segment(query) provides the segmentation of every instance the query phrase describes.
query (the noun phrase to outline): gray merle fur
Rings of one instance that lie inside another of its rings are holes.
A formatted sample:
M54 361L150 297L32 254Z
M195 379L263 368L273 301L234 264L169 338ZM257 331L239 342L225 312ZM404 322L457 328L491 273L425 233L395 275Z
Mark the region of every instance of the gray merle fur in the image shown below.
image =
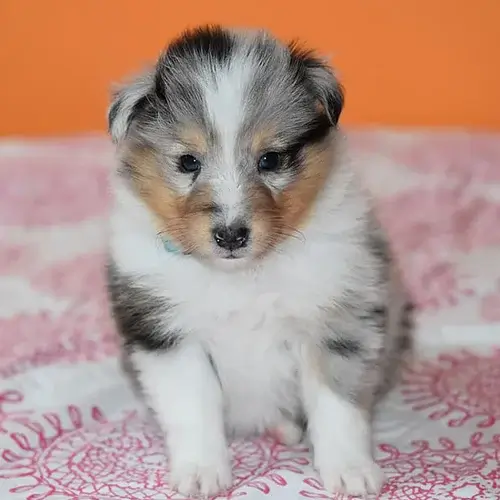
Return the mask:
M138 348L148 351L167 350L177 347L182 338L181 332L169 328L164 319L167 311L175 306L165 299L157 297L135 281L120 272L112 262L108 266L108 290L111 303L112 314L114 318L126 350Z
M332 305L332 310L326 311L325 326L325 335L323 342L325 362L329 369L332 384L337 392L368 407L378 400L394 383L404 353L411 345L412 307L409 303L400 312L399 324L400 328L398 332L389 332L389 310L388 305L390 298L389 290L391 275L392 255L389 247L374 218L367 221L365 247L371 256L376 270L371 286L376 288L367 294L362 286L345 291L342 301ZM384 374L382 379L378 378L380 373ZM386 355L380 356L385 351Z
M325 340L326 348L334 354L339 355L344 358L348 358L359 355L362 347L360 341L352 339L346 338L329 338Z

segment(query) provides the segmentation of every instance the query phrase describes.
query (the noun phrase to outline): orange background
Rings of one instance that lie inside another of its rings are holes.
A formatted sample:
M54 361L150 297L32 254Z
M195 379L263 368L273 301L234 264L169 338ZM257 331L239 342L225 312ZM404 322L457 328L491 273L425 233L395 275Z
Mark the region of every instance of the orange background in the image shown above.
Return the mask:
M500 0L295 0L213 0L0 0L0 135L46 135L104 130L109 84L137 69L156 56L167 40L188 25L213 22L244 26L265 26L284 38L300 37L332 58L347 89L347 104L342 122L351 125L400 125L465 126L473 128L500 129Z

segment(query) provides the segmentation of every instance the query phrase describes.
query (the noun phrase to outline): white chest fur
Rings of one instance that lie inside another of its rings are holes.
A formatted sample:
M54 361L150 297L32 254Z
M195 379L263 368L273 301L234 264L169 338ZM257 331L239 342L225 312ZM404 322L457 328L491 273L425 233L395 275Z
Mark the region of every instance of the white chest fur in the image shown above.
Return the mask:
M229 429L242 433L261 432L279 422L283 410L294 414L299 406L297 383L298 360L302 343L309 341L313 331L321 298L331 296L334 280L333 272L329 272L324 284L316 278L314 288L309 285L311 281L310 271L290 273L288 267L300 270L300 262L291 262L282 267L276 263L272 272L266 271L245 275L215 272L195 262L186 262L190 257L174 257L167 255L164 260L181 260L179 267L172 265L167 271L158 269L154 278L149 277L158 294L163 294L176 305L169 319L170 324L180 331L189 332L190 338L202 344L214 363L223 391L226 419ZM196 277L190 278L191 266ZM158 283L160 275L163 286Z

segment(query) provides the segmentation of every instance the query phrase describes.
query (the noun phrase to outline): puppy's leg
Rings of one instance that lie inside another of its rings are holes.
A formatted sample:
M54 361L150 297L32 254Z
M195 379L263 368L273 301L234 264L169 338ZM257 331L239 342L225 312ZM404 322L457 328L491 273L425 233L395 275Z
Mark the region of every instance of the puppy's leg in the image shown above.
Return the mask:
M207 354L199 344L193 342L171 325L171 317L176 307L169 300L154 293L154 289L145 282L135 279L120 271L111 261L108 268L108 288L114 317L128 354L127 367L133 371L141 389L157 417L159 423L165 433L167 448L170 453L170 478L172 486L188 496L199 493L208 495L217 493L231 484L231 470L224 429L222 391L216 374Z
M165 434L170 458L170 483L171 487L186 495L214 495L229 487L231 483L231 472L229 455L224 430L221 388L207 355L199 345L182 341L179 345L165 352L157 351L151 352L136 350L131 354L141 384L147 398Z
M302 361L301 378L305 410L308 418L308 427L309 437L313 446L315 464L327 490L355 495L361 495L378 492L383 482L383 474L372 458L372 450L370 421L373 398L380 376L377 362L382 342L380 332L366 331L367 325L358 324L354 320L352 324L340 323L331 329L320 344L306 347ZM362 343L360 332L368 337L372 336L370 341Z

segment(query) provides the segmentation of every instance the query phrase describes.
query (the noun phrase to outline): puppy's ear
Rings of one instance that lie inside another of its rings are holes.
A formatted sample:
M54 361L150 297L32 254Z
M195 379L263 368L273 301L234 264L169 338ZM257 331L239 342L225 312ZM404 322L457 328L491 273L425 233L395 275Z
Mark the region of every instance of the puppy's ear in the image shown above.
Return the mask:
M298 74L323 109L332 125L336 127L344 105L344 93L343 88L328 63L312 52L301 48L295 42L290 44L291 62L297 68Z
M342 86L335 76L333 72L327 64L318 59L312 59L307 62L308 71L313 91L322 106L332 125L336 126L339 120L344 104L344 92Z
M148 109L151 105L151 101L154 85L154 71L148 71L115 89L113 93L111 103L108 110L108 129L114 143L122 141L126 136L131 124L138 115Z

